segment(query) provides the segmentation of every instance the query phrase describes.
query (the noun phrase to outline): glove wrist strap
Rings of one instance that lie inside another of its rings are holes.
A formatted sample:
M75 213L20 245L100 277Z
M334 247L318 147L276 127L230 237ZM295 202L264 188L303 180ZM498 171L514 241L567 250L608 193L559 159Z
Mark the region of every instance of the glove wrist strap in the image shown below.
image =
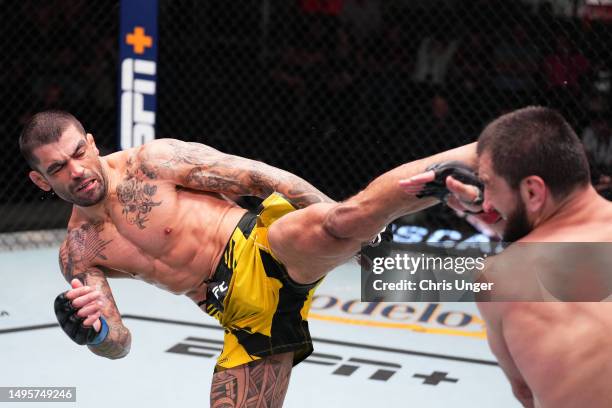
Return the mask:
M87 343L89 345L95 346L101 343L105 340L108 335L109 331L109 327L106 321L103 317L100 317L101 326L100 330L97 335L92 341Z

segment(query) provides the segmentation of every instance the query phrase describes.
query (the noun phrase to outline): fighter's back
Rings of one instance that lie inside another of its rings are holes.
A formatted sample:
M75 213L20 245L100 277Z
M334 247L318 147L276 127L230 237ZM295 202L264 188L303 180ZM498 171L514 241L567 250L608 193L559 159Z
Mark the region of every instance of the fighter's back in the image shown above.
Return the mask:
M552 291L542 288L543 297L540 302L508 302L501 310L503 337L514 362L542 407L612 407L612 394L609 380L612 376L612 342L609 337L612 332L612 302L579 302L555 301ZM551 265L580 264L575 258L578 252L606 254L607 259L612 259L611 251L606 251L606 247L612 245L612 204L599 198L592 201L592 207L535 230L522 245L535 245L539 252L547 247L557 255L553 261L546 263L528 257L523 260L528 270L546 274ZM559 275L557 269L552 274L559 283L558 288L581 282L581 275L586 271L575 268L566 270ZM610 289L605 289L598 297L605 298ZM589 265L593 265L592 259L580 259ZM571 297L573 291L559 290ZM608 278L612 275L612 269L605 271ZM563 276L569 272L573 276ZM572 246L575 250L566 250Z
M521 302L508 304L502 319L504 338L510 353L516 365L543 407L569 407L580 406L592 408L612 406L612 394L609 389L609 379L612 375L612 350L609 333L612 332L612 303Z

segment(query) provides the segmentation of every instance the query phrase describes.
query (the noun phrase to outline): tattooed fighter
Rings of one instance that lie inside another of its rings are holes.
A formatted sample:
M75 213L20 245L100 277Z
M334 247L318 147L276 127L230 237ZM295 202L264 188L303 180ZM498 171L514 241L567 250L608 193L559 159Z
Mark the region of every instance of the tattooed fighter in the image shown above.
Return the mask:
M306 319L315 287L325 274L357 253L362 243L370 240L390 221L402 215L438 203L435 198L418 199L395 188L399 180L423 172L428 165L445 160L468 160L475 157L475 146L471 145L398 167L374 180L365 190L340 205L298 177L260 162L225 154L201 144L168 139L156 140L139 147L100 157L93 138L75 117L65 112L49 111L36 114L26 125L20 137L20 150L33 170L28 175L37 186L73 204L67 236L60 249L60 268L72 289L59 295L54 305L61 327L76 343L85 344L95 354L113 359L127 356L132 336L123 323L106 278L135 278L190 298L203 310L217 319L225 329L224 347L216 365L211 391L211 407L281 407L286 392L292 367L308 356L313 349ZM228 199L229 195L254 195L265 199L257 215L249 213Z

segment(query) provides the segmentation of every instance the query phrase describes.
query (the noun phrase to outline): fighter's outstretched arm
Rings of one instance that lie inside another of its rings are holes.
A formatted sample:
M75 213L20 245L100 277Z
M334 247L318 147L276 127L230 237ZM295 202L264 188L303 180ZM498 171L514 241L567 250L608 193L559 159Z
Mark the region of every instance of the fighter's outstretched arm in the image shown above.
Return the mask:
M105 319L109 330L107 336L101 343L87 346L95 354L112 359L124 358L129 352L131 344L131 335L129 329L124 326L105 275L101 268L92 265L97 257L104 257L103 250L107 242L99 240L97 234L92 233L96 227L89 224L84 225L70 230L66 239L60 249L59 262L62 273L67 282L71 283L73 288L65 294L72 302L73 307L80 310L79 317L85 318L84 326L92 326L99 332L101 324L98 319L100 315ZM87 304L74 304L78 301L75 297L96 299L102 302L96 306L93 302ZM82 284L76 290L73 280L78 279Z
M273 167L261 162L223 153L203 144L172 139L158 139L141 147L138 152L138 157L145 173L174 180L177 184L190 188L207 191L236 195L250 195L264 198L273 192L278 192L284 195L295 207L302 208L315 203L334 201L301 178L286 171Z
M325 221L325 228L329 233L338 238L351 238L366 241L379 232L380 228L403 215L422 210L440 202L434 198L418 198L413 194L407 194L399 185L400 181L424 172L428 166L445 161L459 160L472 167L477 167L476 143L472 143L397 167L380 176L373 181L361 192L330 210Z

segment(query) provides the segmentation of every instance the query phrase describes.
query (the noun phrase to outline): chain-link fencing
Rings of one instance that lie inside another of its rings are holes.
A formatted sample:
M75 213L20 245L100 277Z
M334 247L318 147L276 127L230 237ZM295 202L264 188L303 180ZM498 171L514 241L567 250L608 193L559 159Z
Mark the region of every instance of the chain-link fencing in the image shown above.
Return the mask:
M24 0L20 1L0 1L2 21L0 25L0 87L2 96L0 130L2 134L0 156L0 232L7 231L57 228L65 225L71 208L52 194L43 194L28 178L28 166L19 154L18 137L24 122L35 112L50 109L63 109L71 112L81 119L107 153L114 146L116 127L116 86L118 26L118 5L116 1L53 0L47 1Z
M611 184L612 148L609 110L612 57L610 47L612 32L605 6L587 8L584 1L528 2L505 0L407 1L391 0L255 0L232 2L217 0L160 0L157 111L157 137L171 137L205 143L225 152L258 159L300 175L337 200L347 198L383 172L402 163L475 140L483 126L498 114L526 105L541 104L559 108L585 141L593 169L593 181L604 194ZM17 140L21 125L33 112L56 107L73 112L94 135L105 153L116 149L118 1L0 1L3 17L0 40L3 69L0 74L4 98L2 106L3 154L0 189L1 231L64 227L70 209L56 198L42 195L27 178L27 167L18 155ZM455 225L459 221L446 210L435 209L424 214L428 222L438 226Z

